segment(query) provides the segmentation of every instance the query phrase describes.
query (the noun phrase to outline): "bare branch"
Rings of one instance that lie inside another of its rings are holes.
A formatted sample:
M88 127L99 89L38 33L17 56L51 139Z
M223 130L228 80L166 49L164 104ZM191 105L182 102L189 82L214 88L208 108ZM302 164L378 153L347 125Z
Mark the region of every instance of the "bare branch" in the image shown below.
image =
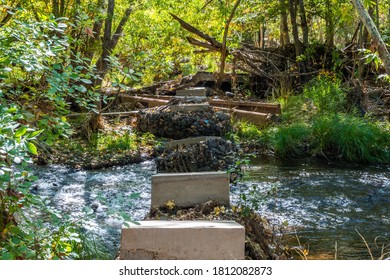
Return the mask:
M192 33L211 43L211 45L212 45L218 48L222 49L222 43L219 42L214 38L204 33L178 17L176 15L172 14L171 15L172 17L179 22L179 23L182 27L183 28Z

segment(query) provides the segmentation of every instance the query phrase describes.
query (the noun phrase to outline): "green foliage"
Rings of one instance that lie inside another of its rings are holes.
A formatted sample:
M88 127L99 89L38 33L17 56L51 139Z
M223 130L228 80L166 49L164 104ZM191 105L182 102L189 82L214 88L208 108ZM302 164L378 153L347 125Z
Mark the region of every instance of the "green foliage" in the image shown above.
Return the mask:
M346 113L346 95L339 82L328 76L321 76L309 82L305 87L301 95L290 96L286 101L282 102L283 107L282 114L283 124L269 128L262 132L261 141L282 158L293 158L311 155L332 159L334 158L351 162L374 163L389 163L390 132L388 123L375 122L367 117L363 118L351 113Z
M58 213L50 210L40 198L30 193L29 187L37 178L30 173L28 167L32 162L30 154L37 155L37 149L34 143L37 136L43 131L37 131L19 122L23 120L23 116L16 107L5 107L0 104L0 214L0 254L3 259L33 259L64 258L72 255L72 241L77 240L77 235L74 231L73 224L61 220ZM47 225L47 221L53 221L51 229ZM37 216L38 211L42 214Z
M261 137L262 133L260 130L257 126L247 122L243 121L237 121L234 125L234 134L233 138L236 138L236 140L240 139L241 140L257 140Z
M274 150L277 155L283 158L294 158L306 155L307 151L307 144L308 138L310 134L310 127L303 123L294 124L283 126L278 127L268 130L268 138L264 138L270 140L270 145Z
M378 54L378 52L372 52L371 50L367 49L359 49L358 51L363 55L365 55L360 59L364 60L366 65L373 64L375 67L376 71L378 71L380 66L384 65Z
M49 145L53 144L59 137L68 137L71 133L71 129L64 116L69 112L70 102L76 103L80 107L89 110L95 110L94 103L99 96L91 86L93 80L97 78L88 60L68 51L69 37L65 34L68 26L65 18L57 19L49 18L45 21L38 22L34 20L15 18L12 22L0 29L0 90L4 102L12 101L25 109L24 120L43 132L39 139Z
M341 112L345 109L346 96L345 92L341 89L340 85L340 81L333 77L321 75L314 79L306 85L303 92L303 96L306 100L311 101L320 114L324 113Z

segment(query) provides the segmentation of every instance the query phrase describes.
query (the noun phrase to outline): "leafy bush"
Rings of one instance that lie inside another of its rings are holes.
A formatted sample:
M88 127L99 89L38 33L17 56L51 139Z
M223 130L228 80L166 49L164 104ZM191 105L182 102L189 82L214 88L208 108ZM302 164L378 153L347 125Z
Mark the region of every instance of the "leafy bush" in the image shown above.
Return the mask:
M75 259L83 257L82 253L84 244L80 238L80 220L75 221L50 208L40 197L31 193L30 188L32 184L37 178L31 174L29 167L32 162L30 154L37 155L37 149L35 143L42 131L37 131L21 123L25 123L24 116L16 106L8 107L0 105L0 255L2 259ZM84 218L89 217L87 212Z

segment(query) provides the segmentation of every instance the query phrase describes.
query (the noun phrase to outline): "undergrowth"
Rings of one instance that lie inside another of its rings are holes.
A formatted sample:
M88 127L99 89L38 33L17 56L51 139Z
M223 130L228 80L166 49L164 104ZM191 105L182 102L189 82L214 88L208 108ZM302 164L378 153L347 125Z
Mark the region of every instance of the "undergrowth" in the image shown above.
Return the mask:
M328 159L334 159L351 162L366 163L390 163L390 122L380 122L368 116L362 117L352 110L347 109L347 93L340 85L339 81L327 76L321 76L308 83L301 94L279 99L282 106L282 114L280 123L262 130L252 125L240 122L235 125L234 137L242 141L256 141L282 158L295 158L309 156L324 157Z

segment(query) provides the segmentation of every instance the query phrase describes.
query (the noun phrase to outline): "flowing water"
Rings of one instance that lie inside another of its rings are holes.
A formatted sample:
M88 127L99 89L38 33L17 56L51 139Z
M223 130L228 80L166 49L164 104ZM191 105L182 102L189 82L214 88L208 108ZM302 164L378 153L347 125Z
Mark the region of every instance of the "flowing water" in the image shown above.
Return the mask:
M373 243L377 236L379 241L390 242L390 166L375 167L339 166L317 162L291 162L287 163L263 162L248 167L242 182L231 186L231 198L233 203L245 203L249 206L257 207L259 212L270 219L272 224L285 226L289 242L298 244L298 239L304 249L309 249L309 257L334 259L336 254L338 259L366 259L370 257L366 246L356 230L365 238L375 257L381 255ZM143 219L150 207L151 175L156 173L153 160L142 163L93 171L75 170L62 166L37 167L36 172L40 178L34 187L34 191L50 200L54 207L76 218L82 216L84 207L93 209L94 215L85 226L92 234L101 237L112 252L116 251L119 244L122 221L109 213L114 212L125 212L135 220ZM244 201L242 194L247 194Z

